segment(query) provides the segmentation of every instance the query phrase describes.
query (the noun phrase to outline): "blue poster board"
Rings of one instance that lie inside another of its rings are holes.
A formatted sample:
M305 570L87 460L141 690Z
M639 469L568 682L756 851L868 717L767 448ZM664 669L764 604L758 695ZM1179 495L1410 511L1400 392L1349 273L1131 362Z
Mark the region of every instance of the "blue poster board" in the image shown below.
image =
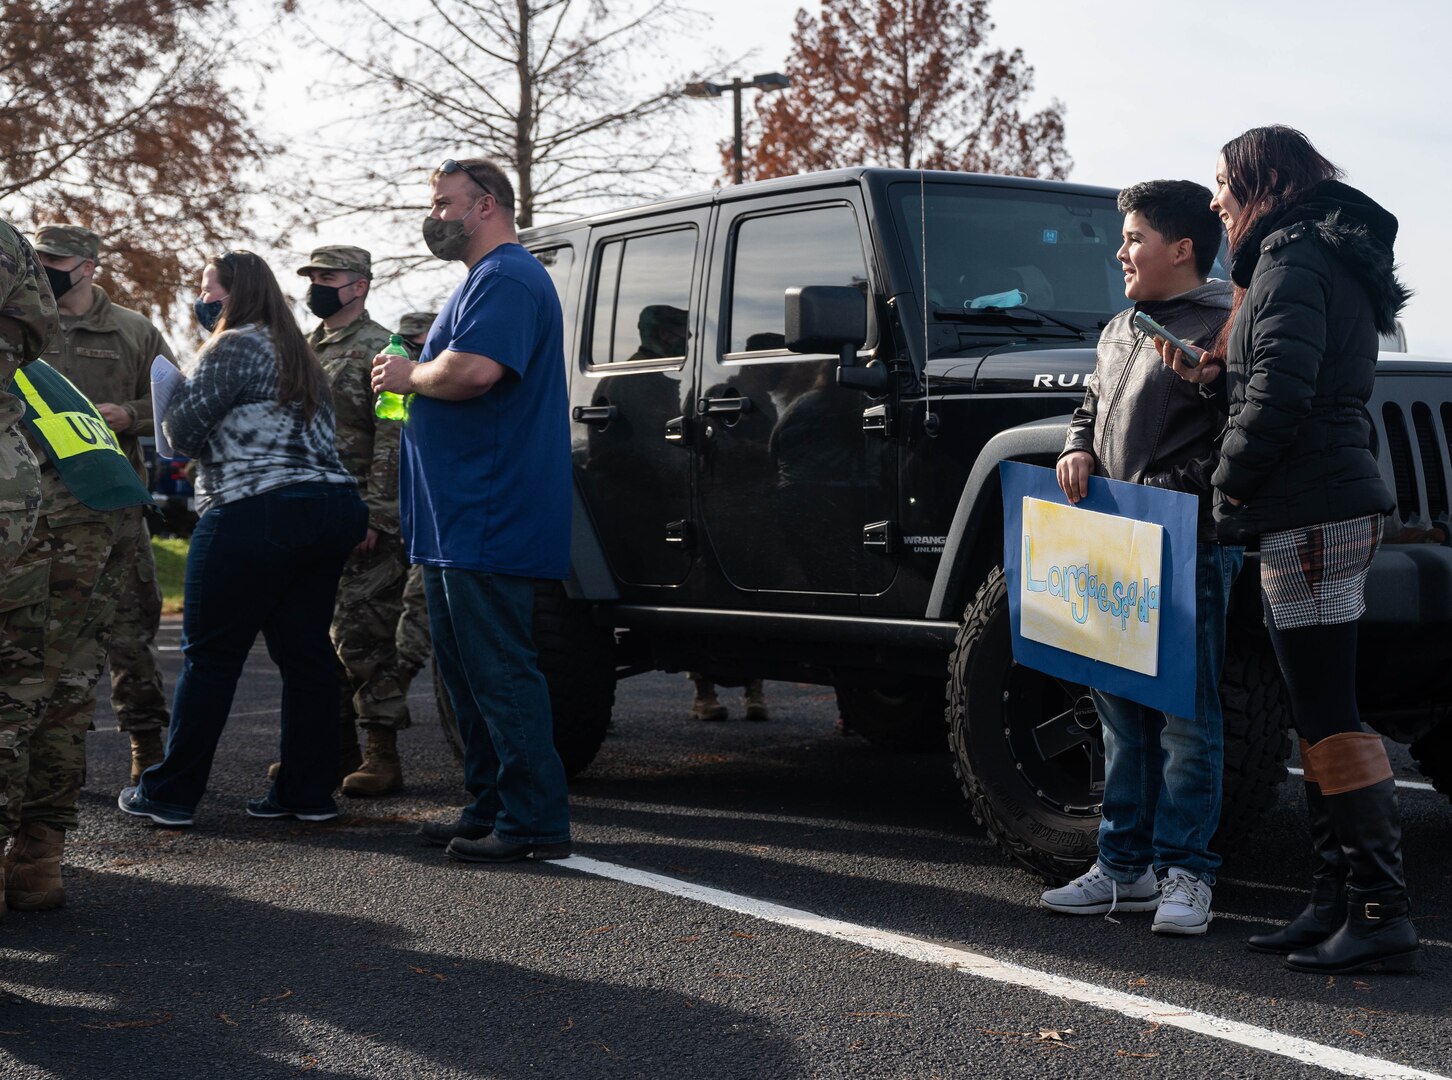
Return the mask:
M1028 498L1068 506L1053 470L1018 462L1005 462L1000 465L1005 520L1004 547L1013 655L1017 662L1059 678L1089 686L1177 716L1194 717L1196 706L1196 562L1198 499L1185 493L1090 477L1087 495L1074 507L1162 526L1164 547L1158 588L1159 618L1159 657L1157 675L1148 675L1024 637L1021 632L1024 573L1023 499Z

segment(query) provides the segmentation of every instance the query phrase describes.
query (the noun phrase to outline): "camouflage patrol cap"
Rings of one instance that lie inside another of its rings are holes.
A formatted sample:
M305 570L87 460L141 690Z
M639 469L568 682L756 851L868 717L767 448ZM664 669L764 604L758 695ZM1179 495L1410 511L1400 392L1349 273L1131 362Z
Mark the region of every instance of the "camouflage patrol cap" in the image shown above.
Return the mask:
M357 273L371 280L371 255L367 250L357 247L341 245L331 245L312 249L308 263L297 270L298 276L305 276L315 270L339 270Z
M67 224L50 224L39 227L35 235L34 247L36 251L54 256L69 257L76 256L94 261L99 258L100 239L97 233L82 226Z
M412 312L402 316L399 322L398 334L406 338L411 338L429 332L437 316L436 312Z

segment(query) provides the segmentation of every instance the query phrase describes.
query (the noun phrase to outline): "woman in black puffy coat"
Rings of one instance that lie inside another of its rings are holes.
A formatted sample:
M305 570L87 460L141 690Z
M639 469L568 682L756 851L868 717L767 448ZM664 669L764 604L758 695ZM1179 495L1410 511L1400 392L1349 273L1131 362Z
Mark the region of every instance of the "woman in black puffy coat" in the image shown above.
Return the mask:
M1213 389L1229 410L1215 474L1217 532L1223 543L1259 545L1265 621L1287 686L1301 744L1315 864L1309 904L1287 927L1249 939L1255 950L1285 954L1292 969L1328 973L1411 966L1420 945L1409 915L1401 855L1401 827L1391 767L1380 735L1363 730L1356 705L1356 621L1363 612L1366 575L1394 501L1378 475L1367 408L1375 374L1379 332L1389 332L1408 294L1393 273L1396 218L1364 194L1340 182L1340 171L1293 128L1253 128L1224 145L1217 166L1215 209L1227 226L1235 306L1217 351L1194 370L1169 357L1180 374Z

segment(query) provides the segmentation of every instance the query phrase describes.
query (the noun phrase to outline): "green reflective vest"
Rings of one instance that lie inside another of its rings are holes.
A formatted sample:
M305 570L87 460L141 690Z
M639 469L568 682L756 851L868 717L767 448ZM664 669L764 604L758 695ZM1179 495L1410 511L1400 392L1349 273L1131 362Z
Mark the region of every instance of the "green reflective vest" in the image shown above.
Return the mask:
M91 403L70 381L42 360L36 360L15 372L12 390L25 404L24 420L31 435L44 450L71 495L94 511L110 511L153 501L112 432Z

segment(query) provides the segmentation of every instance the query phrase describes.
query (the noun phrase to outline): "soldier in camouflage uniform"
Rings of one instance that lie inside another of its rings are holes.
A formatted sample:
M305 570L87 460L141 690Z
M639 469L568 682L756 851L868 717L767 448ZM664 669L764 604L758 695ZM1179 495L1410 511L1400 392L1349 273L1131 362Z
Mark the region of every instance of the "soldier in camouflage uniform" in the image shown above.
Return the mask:
M17 367L40 353L59 328L54 302L40 266L28 242L7 223L0 222L0 845L17 832L28 763L28 735L32 727L30 702L43 685L46 587L32 566L15 567L32 541L38 521L41 495L38 463L19 425L24 403L8 391ZM0 865L0 918L4 912L4 868Z
M352 796L380 795L401 789L403 783L396 743L397 732L411 723L395 640L408 564L399 533L398 490L399 424L375 419L371 374L372 358L390 343L391 333L368 316L365 304L371 281L371 255L360 247L332 246L317 248L297 274L309 278L308 307L323 321L308 338L330 382L337 418L336 440L340 460L356 479L369 512L368 535L345 565L331 634L342 668L343 755L357 758L353 716L363 728L368 742L360 763L342 770L342 793Z
M27 417L25 438L41 463L39 513L29 542L0 580L0 758L0 842L13 837L1 868L6 906L23 910L54 908L65 901L59 866L66 831L76 827L76 804L85 775L85 733L89 723L93 689L105 662L104 644L121 584L119 573L107 578L108 559L122 510L89 508L79 496L107 506L136 505L148 497L98 414L77 391L40 362L13 376L14 362L37 357L59 330L56 306L38 261L24 239L0 224L0 336L17 327L22 331L19 355L11 348L4 382L25 395L32 415L55 404L55 420L77 424L87 435L54 460L41 452L60 438L39 432ZM86 489L73 493L56 462L93 452L102 441L113 462L92 473ZM68 395L64 404L47 396L58 383Z
M92 280L99 257L99 238L92 230L69 223L42 226L36 233L34 247L46 271L59 308L61 331L43 357L94 403L145 484L146 475L139 437L153 435L150 371L154 356L162 355L175 362L175 356L161 332L142 314L113 303L105 291ZM130 735L132 756L131 781L135 785L142 771L163 758L163 737L170 720L155 640L161 617L162 598L143 507L133 507L123 512L107 575L119 577L120 593L107 651L111 674L111 699L120 729Z
M40 485L37 460L27 444L20 423L24 404L7 390L18 365L39 353L58 328L53 302L45 303L39 283L44 278L27 243L7 224L0 221L0 583L33 537L40 505ZM3 636L8 609L0 604L0 636Z
M409 566L403 596L403 608L395 637L400 667L400 679L405 692L418 672L428 663L431 655L431 645L421 566L416 564ZM412 359L416 362L421 354L426 337L437 316L436 312L412 312L401 317L398 331Z

